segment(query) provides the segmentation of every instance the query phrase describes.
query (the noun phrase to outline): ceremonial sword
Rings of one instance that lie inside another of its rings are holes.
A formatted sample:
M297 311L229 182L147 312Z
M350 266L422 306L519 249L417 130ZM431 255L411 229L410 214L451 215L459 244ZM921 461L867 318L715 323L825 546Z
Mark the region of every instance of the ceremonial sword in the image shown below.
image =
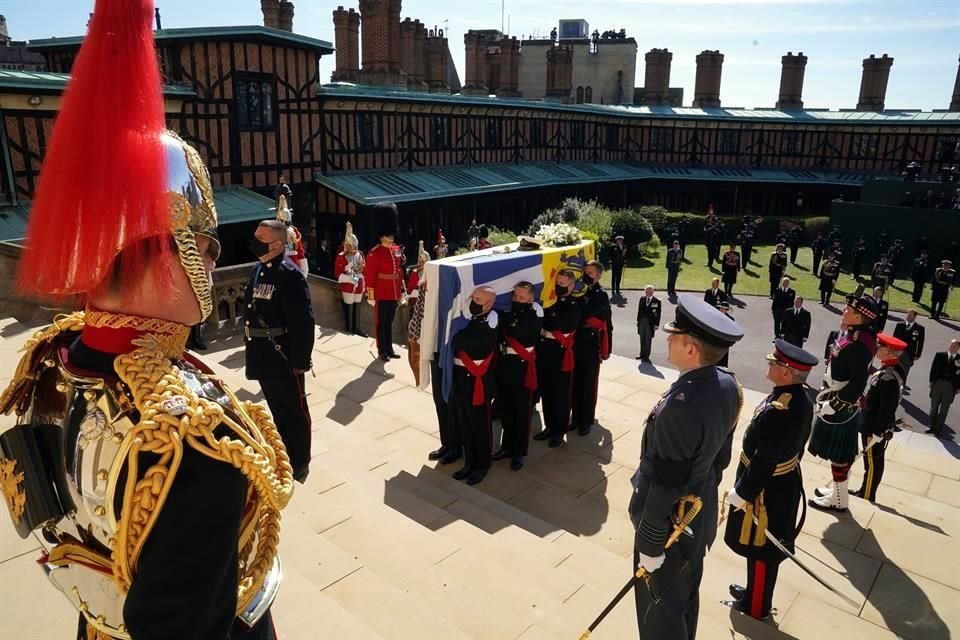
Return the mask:
M687 495L680 498L678 502L676 515L677 521L673 532L666 542L664 549L668 549L679 537L687 531L689 525L702 508L702 501L699 497L692 495ZM579 640L587 640L593 632L631 589L641 580L645 582L649 590L651 573L641 566L625 585L615 596L583 634L579 638Z

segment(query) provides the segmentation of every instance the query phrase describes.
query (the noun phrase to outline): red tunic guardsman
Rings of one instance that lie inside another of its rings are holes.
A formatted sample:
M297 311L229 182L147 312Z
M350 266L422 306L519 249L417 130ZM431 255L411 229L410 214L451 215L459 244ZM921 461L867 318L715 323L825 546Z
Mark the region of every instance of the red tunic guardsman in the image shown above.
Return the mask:
M364 273L368 302L375 306L375 333L379 358L384 361L401 357L394 351L392 339L392 327L398 303L402 296L404 287L402 267L394 249L394 240L398 233L398 213L395 203L380 203L374 207L373 213L379 245L370 250L367 257Z
M464 445L465 465L452 475L455 480L466 480L467 484L477 484L483 480L490 466L492 442L490 403L495 391L494 360L496 356L498 315L492 308L496 298L494 290L488 287L479 287L473 293L470 299L468 312L471 321L453 336L452 347L455 354L453 376L453 392L451 396L451 408Z
M334 276L337 280L341 292L345 326L346 332L366 337L364 333L359 329L358 318L359 304L362 300L365 289L364 271L365 265L363 254L359 251L358 240L352 229L352 224L347 222L342 250L337 256L334 266Z
M598 282L604 270L600 262L590 261L585 265L583 278L586 288L583 297L583 310L582 323L577 331L574 349L575 357L575 364L572 389L572 413L569 430L576 429L581 436L589 434L595 421L600 364L609 358L613 327L610 301L608 295Z

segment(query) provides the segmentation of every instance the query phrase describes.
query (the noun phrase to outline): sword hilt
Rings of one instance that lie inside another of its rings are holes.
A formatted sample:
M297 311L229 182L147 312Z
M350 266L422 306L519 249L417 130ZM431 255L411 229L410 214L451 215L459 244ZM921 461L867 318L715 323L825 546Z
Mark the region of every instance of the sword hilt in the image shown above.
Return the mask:
M668 548L677 541L698 514L702 507L702 500L697 496L689 494L680 498L677 504L676 511L676 522L674 530L668 539L665 545L665 549Z

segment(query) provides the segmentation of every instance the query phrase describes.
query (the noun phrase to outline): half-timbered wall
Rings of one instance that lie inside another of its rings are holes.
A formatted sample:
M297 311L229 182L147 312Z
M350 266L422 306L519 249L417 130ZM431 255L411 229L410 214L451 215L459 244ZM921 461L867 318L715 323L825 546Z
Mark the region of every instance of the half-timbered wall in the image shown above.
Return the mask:
M6 174L8 161L17 200L31 199L33 195L42 160L46 151L46 147L51 135L56 111L40 110L26 110L4 109L2 115L3 134L0 139L5 138L7 158L2 158L4 189L9 178ZM7 193L6 202L12 200Z

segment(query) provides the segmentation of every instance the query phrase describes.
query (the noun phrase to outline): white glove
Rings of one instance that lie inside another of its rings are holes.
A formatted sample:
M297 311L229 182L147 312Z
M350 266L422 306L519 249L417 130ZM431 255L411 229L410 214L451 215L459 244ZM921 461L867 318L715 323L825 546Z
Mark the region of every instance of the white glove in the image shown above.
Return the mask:
M833 415L837 412L828 401L826 401L821 403L817 403L815 412L815 416L820 417Z
M864 452L865 451L871 447L876 439L876 437L872 434L867 436L866 444L864 448Z
M649 573L651 574L661 567L665 561L665 555L663 552L658 556L654 557L639 553L639 561L638 568L642 567Z
M367 297L367 301L370 306L375 306L375 302L374 298L370 297Z
M746 503L746 500L737 493L735 488L731 488L727 493L727 502L735 509L742 509Z

